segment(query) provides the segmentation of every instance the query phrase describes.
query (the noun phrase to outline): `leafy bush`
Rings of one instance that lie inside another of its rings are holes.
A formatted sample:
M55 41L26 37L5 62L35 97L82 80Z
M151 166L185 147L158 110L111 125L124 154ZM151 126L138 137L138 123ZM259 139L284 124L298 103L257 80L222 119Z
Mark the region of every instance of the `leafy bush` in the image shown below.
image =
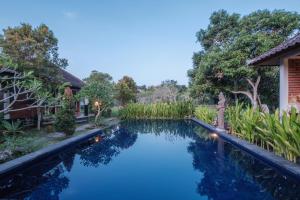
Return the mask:
M279 116L279 111L277 111L273 114L266 114L262 113L262 123L256 127L256 131L257 131L263 146L268 149L272 149L276 153L294 162L297 162L297 159L300 158L300 117L297 113L296 109L294 107L289 114L283 111L281 118Z
M55 121L54 126L57 131L61 131L68 135L70 135L74 133L76 128L76 122L74 105L74 97L72 91L69 86L64 86L64 94L62 100L62 104L60 110L56 113L56 117Z
M295 108L292 109L290 114L283 112L281 118L278 110L273 114L269 114L260 112L259 110L255 110L249 107L243 109L241 104L231 107L227 110L228 121L230 125L230 132L235 135L250 142L262 147L279 155L291 161L296 162L300 157L300 117L297 113Z
M119 107L113 107L112 110L111 117L119 117L119 113L120 109Z
M191 101L184 101L184 102L168 103L164 103L144 104L136 103L128 104L127 106L120 110L120 117L123 119L181 119L185 117L190 116L192 115L194 111L194 107Z
M23 129L22 122L20 120L14 121L16 122L12 121L11 123L7 121L3 120L2 123L3 133L7 135L11 135L20 134L24 133L22 129Z
M66 108L62 107L64 108L60 109L56 115L55 123L54 124L55 128L57 131L61 131L68 135L72 135L75 131L76 127L76 124L75 113L73 109Z
M197 106L195 110L195 117L209 124L213 124L217 116L217 112L216 108L211 107L207 106Z
M34 137L24 134L22 135L13 135L5 136L4 141L0 143L0 151L4 152L8 152L6 156L0 159L0 163L4 162L32 152L37 150L38 149L42 148L42 145L41 145L35 142L40 138L38 137Z

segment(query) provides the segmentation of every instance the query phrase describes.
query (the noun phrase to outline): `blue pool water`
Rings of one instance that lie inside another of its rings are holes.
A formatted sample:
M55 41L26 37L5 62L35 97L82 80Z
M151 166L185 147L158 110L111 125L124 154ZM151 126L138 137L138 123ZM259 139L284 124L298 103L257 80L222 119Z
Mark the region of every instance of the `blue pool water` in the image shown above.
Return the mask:
M58 154L43 160L13 175L0 180L0 198L17 199L69 199L140 200L204 200L208 199L221 200L257 200L264 199L269 200L274 199L293 200L300 199L300 183L268 166L212 134L203 128L190 121L131 121L122 123L112 135L113 130L107 130L104 137L95 137L76 146L69 148Z

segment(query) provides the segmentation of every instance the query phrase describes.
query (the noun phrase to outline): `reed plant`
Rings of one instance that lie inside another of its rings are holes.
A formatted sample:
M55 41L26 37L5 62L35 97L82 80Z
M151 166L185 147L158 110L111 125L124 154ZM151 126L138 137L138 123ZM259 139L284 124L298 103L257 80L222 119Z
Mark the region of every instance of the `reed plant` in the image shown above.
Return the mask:
M194 105L189 101L181 101L183 102L165 103L156 103L150 104L132 103L127 105L127 106L120 110L120 117L123 119L182 119L189 116L192 116L194 112Z
M272 114L260 112L258 109L254 109L250 107L247 107L243 109L243 105L237 104L236 106L230 107L227 111L228 122L230 126L230 132L235 135L250 142L255 144L287 159L294 162L299 162L300 154L300 116L297 112L295 108L291 109L290 113L284 112L280 115L278 110Z
M195 117L209 124L214 124L214 123L216 120L217 115L217 111L215 107L208 106L202 105L195 107L195 114L194 112Z

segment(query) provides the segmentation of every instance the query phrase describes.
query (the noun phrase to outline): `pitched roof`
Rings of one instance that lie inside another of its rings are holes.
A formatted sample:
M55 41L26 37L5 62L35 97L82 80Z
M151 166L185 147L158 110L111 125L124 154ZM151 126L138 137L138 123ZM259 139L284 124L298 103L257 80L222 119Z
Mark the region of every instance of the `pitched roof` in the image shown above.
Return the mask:
M83 81L72 74L63 69L59 68L59 72L61 73L63 80L63 81L68 82L70 83L72 87L80 89L82 86L83 88L84 83ZM0 67L0 73L3 74L12 74L16 72L15 70L8 68L4 67Z
M64 80L65 81L70 83L72 87L79 88L79 90L82 86L83 88L84 83L83 81L72 74L63 69L60 69L61 72Z
M299 49L299 55L300 53L300 34L297 34L297 35L289 39L277 46L271 49L267 52L247 62L248 65L263 66L273 66L280 65L280 56L290 51L297 49Z

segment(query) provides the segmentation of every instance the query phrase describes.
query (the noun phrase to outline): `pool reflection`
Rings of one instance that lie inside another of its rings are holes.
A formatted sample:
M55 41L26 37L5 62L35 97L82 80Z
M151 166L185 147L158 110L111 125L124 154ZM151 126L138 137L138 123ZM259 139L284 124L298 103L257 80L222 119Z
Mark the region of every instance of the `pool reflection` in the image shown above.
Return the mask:
M192 156L192 164L193 169L202 175L194 186L199 198L219 200L250 199L278 199L290 200L299 199L300 195L300 185L297 181L283 175L254 158L225 142L215 134L209 132L190 121L162 120L140 120L123 122L119 127L115 127L117 131L115 134L109 134L109 129L104 136L97 136L76 146L65 150L59 154L52 156L13 175L0 180L0 190L1 198L21 199L60 199L62 192L70 188L70 180L72 180L72 172L74 165L80 165L90 168L99 168L102 166L106 166L121 154L125 149L129 149L144 135L153 134L156 136L164 136L165 140L172 143L178 140L187 139L187 153ZM165 191L167 192L176 193L176 191ZM108 195L105 199L110 199Z

